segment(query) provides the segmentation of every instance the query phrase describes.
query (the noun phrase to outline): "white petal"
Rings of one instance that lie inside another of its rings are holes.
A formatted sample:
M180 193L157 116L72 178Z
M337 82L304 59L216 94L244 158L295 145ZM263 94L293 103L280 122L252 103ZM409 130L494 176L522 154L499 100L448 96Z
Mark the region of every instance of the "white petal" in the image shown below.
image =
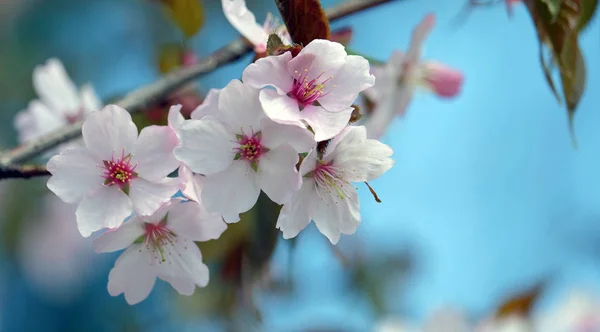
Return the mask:
M327 161L334 160L335 166L342 168L344 171L344 179L351 182L358 182L369 181L379 177L393 166L394 161L390 158L394 151L389 147L377 140L371 139L366 139L366 129L362 126L350 126L344 133L339 141L337 137L331 142L326 155L324 159Z
M298 55L289 62L288 67L288 73L293 76L296 72L301 73L308 69L309 76L308 79L313 79L323 73L328 76L336 76L338 72L344 65L347 54L342 44L321 39L317 39L312 41L302 49ZM270 75L269 71L264 74Z
M244 70L242 77L243 82L250 85L255 88L262 88L266 86L271 86L276 88L279 94L284 95L292 90L293 82L293 77L288 70L288 63L292 58L291 52L289 51L277 56L269 56L262 58L251 64Z
M276 91L264 89L259 93L259 99L262 105L264 111L267 117L276 122L281 124L292 125L304 128L306 127L301 120L301 113L299 110L298 103L293 99L285 95L279 95Z
M347 188L344 197L340 198L336 191L331 191L327 188L323 188L317 187L319 200L313 205L312 218L320 232L328 238L333 245L339 241L340 233L347 234L353 234L356 230L361 220L359 209L359 202L357 193L354 188ZM346 186L351 187L349 183Z
M327 83L326 87L331 88L330 92L319 99L319 103L326 109L333 112L341 110L351 106L358 96L359 93L375 84L375 76L371 75L370 73L368 60L360 56L356 56L352 55L347 57L343 66L330 82Z
M312 171L316 168L317 160L317 156L318 154L315 148L308 153L308 154L303 160L300 166L299 171L299 175L303 176Z
M155 284L156 275L153 269L149 264L146 251L139 252L141 245L134 245L127 249L117 260L113 269L110 271L108 279L108 291L111 296L117 296L123 292L127 303L131 305L136 304L147 298Z
M222 0L222 5L225 16L232 26L242 35L250 41L254 45L266 44L268 37L267 33L262 26L258 24L253 13L249 11L244 0Z
M67 74L63 65L59 60L54 58L48 60L45 65L35 67L33 74L33 84L36 92L47 105L55 111L67 115L76 115L79 111L79 97L75 86Z
M260 189L255 172L247 161L238 160L230 165L230 167L223 171L206 177L202 194L202 200L207 210L210 212L221 214L226 222L235 222L239 221L239 214L250 210L256 202L260 193Z
M125 155L129 154L137 138L138 133L137 128L133 122L129 113L125 110L115 105L108 105L101 111L91 112L86 118L82 127L82 134L87 147L101 160L111 160L113 153L115 157L121 156L124 150Z
M348 124L353 108L349 108L338 112L330 112L319 106L313 106L311 105L304 108L300 115L311 127L315 134L315 141L323 141L331 138L341 132Z
M200 175L196 175L186 166L182 163L179 168L178 173L178 177L180 181L180 189L183 195L187 198L194 201L199 202L201 201L200 196L204 180L204 176Z
M94 248L97 253L101 253L112 252L124 249L132 245L136 239L143 235L145 230L142 222L140 222L139 218L133 217L119 227L114 229L110 229L106 231L98 238L93 241Z
M307 226L311 219L310 213L313 208L313 199L316 193L314 189L315 183L313 179L305 179L300 190L293 195L288 203L283 206L277 221L276 228L280 229L283 233L283 238L288 239L297 236L299 232Z
M300 153L306 152L312 149L316 144L313 134L307 129L302 127L280 124L270 120L271 119L263 119L262 130L262 137L261 144L270 149L277 147L284 144L289 144Z
M218 108L218 103L219 95L222 89L210 89L207 95L199 106L198 105L191 114L191 119L194 119L198 120L202 119L205 115L211 115L217 117L220 112Z
M193 241L206 241L219 238L221 234L225 231L227 227L219 214L209 214L202 205L196 202L183 202L172 206L168 215L168 226L174 233L185 237Z
M81 105L83 108L83 112L88 113L94 111L100 111L103 105L96 93L92 85L90 84L85 84L81 87L80 92Z
M75 203L81 200L85 195L89 194L103 186L103 179L100 175L102 172L97 163L86 148L73 147L65 150L60 154L53 157L47 162L47 169L52 175L47 183L47 187L65 202L70 203Z
M200 251L194 243L189 241L184 241L180 238L168 249L174 251L168 258L170 264L162 264L159 267L159 277L164 280L171 281L179 279L186 280L200 287L205 287L209 281L209 269L202 261L202 256ZM179 291L187 289L184 295L192 295L189 292L189 287L175 287L176 286L182 286L180 282L173 286Z
M157 181L164 178L177 169L180 163L173 154L174 148L178 145L179 141L173 130L167 126L158 126L154 125L143 128L140 133L139 137L135 143L132 151L133 155L131 161L133 164L137 164L135 170L140 176L152 181Z
M105 186L98 190L92 195L83 199L80 203L76 211L77 222L80 233L85 237L89 236L94 232L106 228L115 228L120 226L123 222L132 212L132 204L128 196L115 186Z
M162 204L169 202L171 198L179 189L179 180L172 178L167 178L160 181L154 182L138 177L133 179L130 186L129 193L133 208L136 214L141 215L151 215L155 213Z
M418 24L412 31L411 40L406 56L411 61L415 62L419 61L421 55L421 51L422 45L425 39L429 34L435 24L435 18L434 14L427 14Z
M239 133L240 128L247 130L253 130L258 131L260 127L260 121L264 118L264 114L259 97L259 90L254 88L247 84L244 84L238 80L231 80L227 86L220 92L219 96L218 107L220 111L218 118L230 127L235 133Z
M19 113L15 119L15 126L19 133L19 141L23 143L51 132L67 124L66 119L62 115L51 110L44 104L37 100L33 100L29 104L27 109Z
M207 116L202 120L187 120L181 128L180 133L180 146L174 149L174 154L177 159L183 162L194 172L207 175L216 173L225 169L229 166L235 157L236 137L225 125L211 116Z
M170 107L168 115L168 126L177 134L180 128L183 124L185 120L185 119L181 113L182 106L183 105L179 104L178 105L174 105Z
M302 180L296 168L299 159L297 151L289 145L286 144L270 150L261 157L259 163L258 179L261 188L269 197L272 201L278 204L283 204L289 200L294 192L298 190L302 184Z

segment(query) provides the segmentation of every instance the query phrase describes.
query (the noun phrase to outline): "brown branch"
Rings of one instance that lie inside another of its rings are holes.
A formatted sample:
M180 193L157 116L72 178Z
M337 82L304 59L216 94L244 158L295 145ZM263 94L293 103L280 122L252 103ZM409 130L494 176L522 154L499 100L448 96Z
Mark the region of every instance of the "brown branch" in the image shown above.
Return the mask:
M18 178L27 179L35 177L45 176L49 176L50 174L44 165L31 165L13 166L15 165L4 166L0 165L0 179L13 179Z
M136 113L151 105L165 96L191 81L213 71L226 64L230 63L251 52L253 48L245 38L239 38L226 45L211 55L201 60L197 65L171 73L156 82L129 93L126 97L115 103L132 113ZM0 166L5 168L9 165L22 163L81 135L82 120L73 124L66 126L16 148L0 156ZM393 0L354 0L326 10L329 19L334 20L342 18L352 14Z

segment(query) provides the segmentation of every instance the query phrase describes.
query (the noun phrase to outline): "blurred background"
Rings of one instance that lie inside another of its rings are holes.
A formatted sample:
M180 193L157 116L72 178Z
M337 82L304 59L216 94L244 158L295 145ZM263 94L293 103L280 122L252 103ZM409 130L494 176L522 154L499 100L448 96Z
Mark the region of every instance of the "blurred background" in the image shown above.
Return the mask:
M332 28L352 27L351 49L384 61L394 49L406 49L412 29L428 11L436 13L437 23L424 48L424 56L463 70L466 80L460 98L444 102L427 94L417 94L405 117L396 119L382 140L394 149L395 167L372 184L384 203L377 204L364 186L359 189L363 222L354 236L344 236L335 249L312 224L293 241L285 241L272 226L263 230L256 222L273 210L273 206L249 213L221 239L200 246L211 268L211 283L190 297L181 296L160 281L146 301L129 307L122 296L111 298L106 289L108 274L118 254L94 254L90 239L81 238L75 226L74 207L62 203L45 188L45 179L1 181L0 186L0 331L369 331L388 318L419 325L440 310L451 308L476 321L490 316L508 299L543 285L533 311L542 311L558 302L573 289L584 289L587 294L600 293L600 97L600 28L596 19L580 39L588 70L588 84L574 120L578 148L571 144L566 112L554 99L544 79L538 57L538 41L531 19L521 4L510 19L502 5L477 9L456 23L464 0L398 0L332 23ZM105 103L162 77L170 50L184 45L201 59L239 35L225 19L219 0L199 0L205 17L198 33L187 41L157 0L3 0L0 4L0 151L17 145L14 117L35 97L31 75L34 67L53 57L60 58L77 86L90 81ZM249 55L200 79L193 90L199 99L211 88L221 88L241 73L254 57ZM260 23L269 12L278 13L272 1L246 0ZM138 125L165 120L151 111L135 118ZM251 280L241 270L240 251L249 255ZM323 8L334 6L342 1L323 0Z

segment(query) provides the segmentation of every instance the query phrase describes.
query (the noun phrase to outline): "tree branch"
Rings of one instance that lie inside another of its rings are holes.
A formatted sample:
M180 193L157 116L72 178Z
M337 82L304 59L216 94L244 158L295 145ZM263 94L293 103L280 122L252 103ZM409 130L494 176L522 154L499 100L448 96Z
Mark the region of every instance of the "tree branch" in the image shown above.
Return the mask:
M132 113L136 113L144 109L185 84L226 64L233 62L248 53L252 52L253 48L247 40L242 37L226 45L211 55L201 60L197 65L168 74L163 78L154 83L141 88L130 93L122 99L115 103ZM81 132L82 121L77 122L66 126L0 155L0 169L14 169L13 164L18 164L30 159L59 145L80 136ZM372 7L392 1L393 0L354 0L326 10L327 15L330 20L335 20Z
M32 165L12 166L14 165L4 166L0 165L0 180L2 179L21 178L26 179L34 177L45 176L50 175L45 166L43 165Z

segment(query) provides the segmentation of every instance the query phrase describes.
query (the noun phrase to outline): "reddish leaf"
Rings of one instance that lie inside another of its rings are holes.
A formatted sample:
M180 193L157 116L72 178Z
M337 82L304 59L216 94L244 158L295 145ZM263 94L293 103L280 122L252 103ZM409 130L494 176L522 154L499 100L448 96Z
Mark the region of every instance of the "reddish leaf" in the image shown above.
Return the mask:
M315 39L330 39L330 32L329 21L318 0L275 0L284 22L287 28L293 42L302 45L306 45Z

